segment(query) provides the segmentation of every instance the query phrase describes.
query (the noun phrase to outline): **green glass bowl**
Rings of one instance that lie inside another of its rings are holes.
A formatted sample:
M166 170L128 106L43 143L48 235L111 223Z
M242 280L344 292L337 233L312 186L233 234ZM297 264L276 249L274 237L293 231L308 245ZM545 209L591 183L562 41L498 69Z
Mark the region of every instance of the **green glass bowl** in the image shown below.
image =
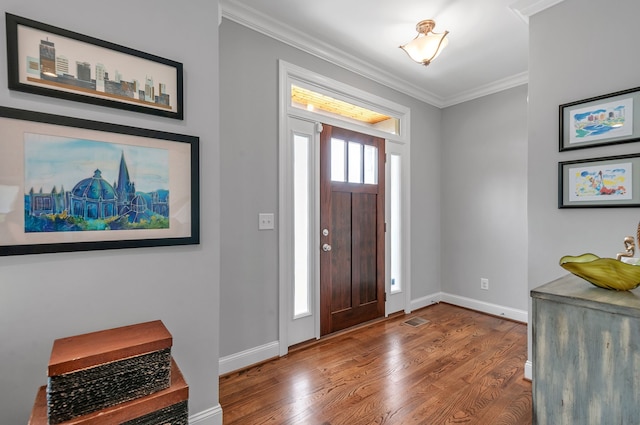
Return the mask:
M625 263L621 261L611 258L601 258L591 253L587 253L579 256L565 256L560 259L560 266L577 276L581 277L596 286L607 289L621 291L625 291L634 289L640 285L640 266Z

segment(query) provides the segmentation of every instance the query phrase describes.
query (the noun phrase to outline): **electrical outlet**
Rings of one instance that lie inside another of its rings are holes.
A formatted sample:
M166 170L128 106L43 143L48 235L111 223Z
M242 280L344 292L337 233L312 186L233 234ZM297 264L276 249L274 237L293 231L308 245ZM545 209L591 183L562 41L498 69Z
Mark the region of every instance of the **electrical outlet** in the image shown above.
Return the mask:
M483 290L489 290L489 280L486 278L481 278L480 281L481 281L480 284L481 286L479 287Z
M260 213L259 216L259 230L270 230L274 229L274 214L270 213Z

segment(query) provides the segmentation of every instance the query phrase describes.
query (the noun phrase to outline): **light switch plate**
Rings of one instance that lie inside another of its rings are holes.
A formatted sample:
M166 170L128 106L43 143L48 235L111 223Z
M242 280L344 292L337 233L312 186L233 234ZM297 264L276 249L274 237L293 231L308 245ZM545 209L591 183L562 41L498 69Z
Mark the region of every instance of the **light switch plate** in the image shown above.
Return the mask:
M259 225L258 229L261 230L273 230L274 228L274 214L272 213L259 213Z

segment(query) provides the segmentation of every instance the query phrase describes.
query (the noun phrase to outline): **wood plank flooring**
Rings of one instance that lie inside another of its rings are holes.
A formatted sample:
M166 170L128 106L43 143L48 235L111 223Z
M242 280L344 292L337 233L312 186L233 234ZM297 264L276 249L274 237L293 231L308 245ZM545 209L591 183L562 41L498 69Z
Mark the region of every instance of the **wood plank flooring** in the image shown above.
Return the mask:
M527 425L532 419L531 383L523 378L523 369L527 354L527 325L446 304L440 303L406 315L401 315L329 337L304 347L290 351L289 355L220 377L220 398L224 425L286 424L291 425L452 424ZM404 323L414 317L422 317L430 322L416 327Z

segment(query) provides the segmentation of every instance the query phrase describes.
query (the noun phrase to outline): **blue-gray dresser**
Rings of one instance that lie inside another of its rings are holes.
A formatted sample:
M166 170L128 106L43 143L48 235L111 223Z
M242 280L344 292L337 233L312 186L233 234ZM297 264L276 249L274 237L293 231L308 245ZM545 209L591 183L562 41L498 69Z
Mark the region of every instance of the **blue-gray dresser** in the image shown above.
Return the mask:
M533 423L539 425L587 425L594 424L639 425L640 419L640 288L632 291L615 291L599 288L573 275L568 275L531 290L532 303L533 409Z

